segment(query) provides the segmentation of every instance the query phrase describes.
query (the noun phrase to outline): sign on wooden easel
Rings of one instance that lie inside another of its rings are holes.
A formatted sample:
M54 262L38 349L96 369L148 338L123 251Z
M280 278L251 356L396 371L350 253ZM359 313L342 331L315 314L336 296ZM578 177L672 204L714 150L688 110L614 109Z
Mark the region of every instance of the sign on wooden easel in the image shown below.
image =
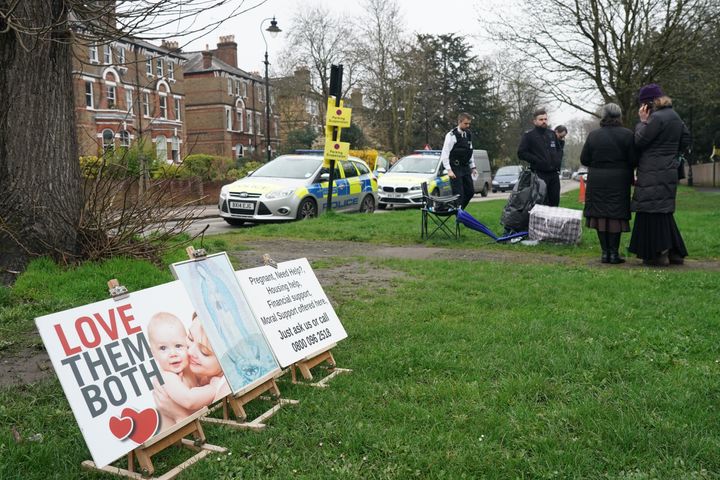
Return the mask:
M109 285L115 298L37 318L36 324L69 403L93 458L93 467L101 469L124 455L142 448L149 452L143 445L157 444L172 433L173 443L181 441L176 424L191 425L183 430L186 436L192 434L204 445L204 437L193 421L209 405L224 397L229 391L221 371L215 376L200 377L193 369L191 358L203 347L198 340L190 340L190 335L197 326L192 323L193 308L181 284L173 282L130 294L114 282ZM216 451L221 447L207 446L206 451Z
M332 371L332 377L349 369L337 369L331 351L337 342L346 338L347 334L307 260L303 258L277 264L275 267L265 266L236 272L237 277L247 297L252 299L250 306L262 329L281 367L293 366L291 370L295 382L295 366L299 368L304 378L309 380L313 378L310 370L325 361ZM323 383L317 386L325 386L329 379L324 379Z
M269 391L279 398L279 393L275 380L282 372L262 332L242 291L226 254L203 255L190 248L188 252L192 260L172 264L172 271L184 286L195 308L203 330L202 335L207 338L224 373L232 393L223 399L224 416L222 420L209 417L203 420L209 422L219 422L238 428L260 429L264 427L263 419L268 418L267 412L257 419L247 423L243 405ZM273 413L283 405L297 402L280 398L269 411ZM228 405L234 410L236 421L229 418Z

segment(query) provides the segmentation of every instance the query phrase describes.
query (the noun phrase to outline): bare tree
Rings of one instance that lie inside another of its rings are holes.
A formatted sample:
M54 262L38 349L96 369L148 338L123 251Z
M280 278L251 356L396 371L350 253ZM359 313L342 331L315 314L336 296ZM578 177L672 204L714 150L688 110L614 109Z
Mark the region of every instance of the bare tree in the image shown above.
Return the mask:
M235 16L266 1L222 0L121 0L117 1L83 0L0 0L0 99L4 100L0 113L0 247L0 283L10 283L33 255L51 255L60 259L74 258L80 254L78 246L78 227L83 204L74 117L75 109L72 82L73 45L91 42L107 43L128 36L149 40L173 37L193 37L221 23L199 26L195 20L209 9L224 7L232 11L222 19Z
M300 11L293 20L288 34L290 47L284 52L283 69L289 74L298 69L305 67L309 68L311 73L313 92L327 99L329 93L331 64L344 65L343 82L343 97L356 84L355 39L355 34L349 19L342 15L331 15L327 8L319 6L317 7L308 7ZM323 103L323 110L327 107ZM322 110L323 117L326 112Z
M401 138L409 137L410 122L405 120L413 117L412 91L401 85L401 70L399 62L403 55L403 26L401 12L396 0L364 0L365 15L359 19L358 30L363 33L360 38L358 59L363 67L363 75L362 84L365 96L377 113L373 123L376 130L380 132L384 144L390 147L392 151L398 152L402 149Z
M717 17L720 9L716 0L517 0L518 7L511 10L519 13L514 17L504 16L501 22L489 28L491 35L505 42L523 54L528 72L539 72L550 81L550 92L559 100L593 116L598 104L613 101L622 107L628 121L634 113L634 96L640 86L651 82L673 67L676 61L695 45Z

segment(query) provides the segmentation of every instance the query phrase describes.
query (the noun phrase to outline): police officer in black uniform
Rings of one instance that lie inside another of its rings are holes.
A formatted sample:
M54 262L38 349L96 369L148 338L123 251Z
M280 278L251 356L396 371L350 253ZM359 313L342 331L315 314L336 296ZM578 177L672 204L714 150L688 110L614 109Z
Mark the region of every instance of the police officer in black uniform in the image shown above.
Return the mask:
M477 176L477 170L473 158L473 151L471 134L469 129L472 117L469 113L461 113L458 117L458 125L446 134L441 156L443 167L447 170L453 194L460 195L460 205L464 210L474 195L473 176Z
M530 169L534 172L546 183L547 191L545 205L556 207L559 205L560 193L560 184L559 175L563 151L558 138L553 130L548 129L548 118L546 110L541 108L535 111L533 117L534 128L524 133L521 139L517 154L519 159L529 163Z

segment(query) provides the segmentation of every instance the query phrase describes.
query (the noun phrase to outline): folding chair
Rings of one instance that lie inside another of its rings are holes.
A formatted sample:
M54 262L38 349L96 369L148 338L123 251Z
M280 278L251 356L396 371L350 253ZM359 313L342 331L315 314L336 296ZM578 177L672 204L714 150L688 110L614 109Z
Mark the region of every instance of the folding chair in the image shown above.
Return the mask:
M444 196L431 196L428 192L428 187L426 182L421 183L423 198L423 203L421 211L422 220L421 229L421 238L428 239L438 232L445 234L450 239L459 239L460 235L459 225L457 221L457 214L460 209L458 202L460 195ZM451 225L446 224L451 220L453 220Z

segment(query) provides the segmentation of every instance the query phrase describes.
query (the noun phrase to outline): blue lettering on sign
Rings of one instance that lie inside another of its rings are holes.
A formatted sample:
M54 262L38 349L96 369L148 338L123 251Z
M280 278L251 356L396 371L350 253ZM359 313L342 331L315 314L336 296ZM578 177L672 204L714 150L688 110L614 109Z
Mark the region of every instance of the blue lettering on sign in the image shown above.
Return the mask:
M333 200L332 205L332 209L339 209L347 207L358 204L358 198L354 197L350 198L338 200ZM323 211L327 208L327 204L326 202L321 205Z

